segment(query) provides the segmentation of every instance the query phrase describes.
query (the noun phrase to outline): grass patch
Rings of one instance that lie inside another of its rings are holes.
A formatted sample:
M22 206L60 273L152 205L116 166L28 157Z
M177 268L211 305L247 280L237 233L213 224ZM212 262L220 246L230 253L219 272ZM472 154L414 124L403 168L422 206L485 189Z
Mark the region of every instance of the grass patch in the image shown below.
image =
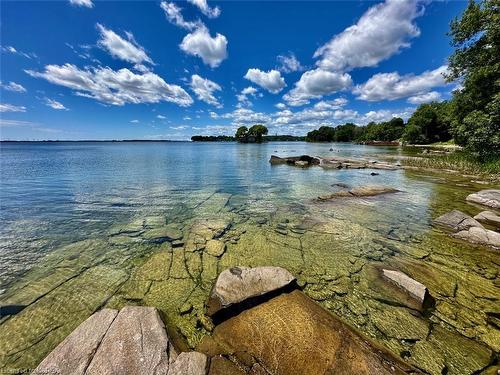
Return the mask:
M469 174L484 175L489 175L496 178L500 177L500 155L492 155L481 158L467 152L461 151L456 151L450 153L433 155L423 155L416 157L412 157L402 160L403 165L422 168L441 169L453 170Z

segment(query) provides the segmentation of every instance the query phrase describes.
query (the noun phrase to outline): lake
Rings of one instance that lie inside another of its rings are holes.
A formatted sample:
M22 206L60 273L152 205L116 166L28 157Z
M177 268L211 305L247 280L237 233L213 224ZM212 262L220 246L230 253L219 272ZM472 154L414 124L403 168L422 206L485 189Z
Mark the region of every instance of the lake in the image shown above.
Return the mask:
M500 347L500 334L498 329L499 251L458 241L431 225L434 218L455 208L475 216L481 209L464 201L468 194L491 186L474 178L455 174L400 170L370 170L366 169L328 170L316 166L305 168L269 164L270 156L314 155L338 156L397 161L409 152L400 148L339 144L313 144L301 142L278 142L259 144L166 142L82 142L28 143L1 143L0 221L0 304L21 306L20 312L0 319L0 368L32 368L83 320L100 308L137 304L157 307L178 342L193 348L210 332L203 319L204 303L217 274L230 266L282 265L296 275L306 294L375 341L428 373L469 374L487 367ZM436 309L424 316L402 302L397 290L387 286L379 275L382 267L399 269L426 285L436 300ZM320 203L314 198L341 189L345 186L383 185L397 189L398 193L366 198L348 198ZM204 251L206 241L213 237L225 242L225 252L213 255ZM153 241L158 227L180 235L177 243Z

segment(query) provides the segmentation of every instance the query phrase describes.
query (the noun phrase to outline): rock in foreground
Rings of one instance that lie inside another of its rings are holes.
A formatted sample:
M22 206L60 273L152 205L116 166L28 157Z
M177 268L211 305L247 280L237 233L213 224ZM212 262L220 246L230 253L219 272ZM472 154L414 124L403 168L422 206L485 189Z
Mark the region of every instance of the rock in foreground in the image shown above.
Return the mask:
M250 374L257 369L263 374L287 375L352 374L397 374L420 373L385 350L368 342L347 325L321 307L300 291L288 292L247 310L236 316L222 323L215 328L211 346L207 345L215 356L217 348L224 348L235 354L237 360L247 365Z
M254 268L242 267L233 267L222 272L217 279L209 298L207 309L207 315L212 316L223 309L251 298L258 297L263 295L283 288L293 283L296 279L290 272L283 268L267 266Z
M424 309L432 307L434 304L434 300L431 296L426 286L419 282L411 278L407 275L399 271L384 269L382 271L384 277L399 287L407 292L411 296L419 302L420 306Z
M486 190L482 190L476 193L471 194L467 196L466 200L471 202L478 203L490 207L500 209L500 190L492 189L488 189Z
M367 197L399 192L399 190L390 187L380 186L365 186L361 187L357 187L350 190L342 190L331 194L319 196L318 200L322 201L345 197Z
M458 210L453 210L440 216L434 220L435 224L446 226L451 228L455 231L467 230L472 227L478 227L482 228L483 227L478 221L462 212Z
M320 165L321 159L307 155L298 156L281 158L274 155L272 155L269 161L272 165L281 164L295 165L301 167L313 165Z

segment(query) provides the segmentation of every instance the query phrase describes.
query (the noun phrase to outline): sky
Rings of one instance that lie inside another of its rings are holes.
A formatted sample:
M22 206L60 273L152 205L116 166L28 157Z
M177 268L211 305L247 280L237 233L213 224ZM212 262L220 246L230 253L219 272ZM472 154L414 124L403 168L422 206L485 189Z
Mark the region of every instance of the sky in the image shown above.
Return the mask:
M302 135L323 125L334 126L348 122L363 125L371 121L384 121L396 116L406 120L421 103L448 99L458 84L446 82L447 58L453 51L448 34L450 21L461 14L467 2L456 1L387 0L383 1L216 1L198 0L176 1L126 1L61 0L57 1L0 1L0 139L5 140L90 140L152 139L187 140L193 135L232 135L240 125L266 124L270 134Z

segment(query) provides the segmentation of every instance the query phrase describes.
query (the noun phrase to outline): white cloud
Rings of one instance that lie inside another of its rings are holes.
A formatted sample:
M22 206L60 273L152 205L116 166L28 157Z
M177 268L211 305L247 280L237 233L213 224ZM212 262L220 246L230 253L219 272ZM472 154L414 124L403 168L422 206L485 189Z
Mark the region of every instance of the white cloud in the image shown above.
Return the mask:
M281 110L283 110L287 109L287 106L283 103L279 103L275 104L275 107Z
M209 114L212 119L218 119L219 117L219 116L216 112L210 111Z
M392 100L424 94L435 87L446 85L445 79L443 75L447 70L447 66L443 66L431 71L426 71L419 75L410 74L401 76L398 72L386 73L379 73L374 75L365 83L354 88L353 92L358 95L358 99L369 101Z
M256 112L250 109L242 108L238 108L232 112L224 114L220 116L221 118L230 119L232 120L232 125L237 126L252 124L260 123L264 124L268 123L271 119L269 115L260 112Z
M181 50L188 54L201 58L203 62L213 68L218 67L223 60L227 58L227 40L225 36L219 33L217 33L215 37L211 37L210 33L206 27L202 26L185 36L180 45Z
M0 103L0 112L26 112L26 107L22 106L18 106L10 104L4 103Z
M140 123L139 122L139 120L136 119L129 121L134 124Z
M319 69L304 72L299 81L295 83L295 87L286 94L285 94L283 98L289 105L296 106L304 105L309 103L310 99L317 98L340 91L351 86L352 82L351 76L347 73L331 72Z
M219 7L210 8L207 3L207 0L189 0L187 1L195 5L200 9L203 14L210 18L215 18L219 16L221 12Z
M1 82L0 81L0 86L4 89L10 91L21 93L25 93L27 90L21 85L11 81L7 84L1 84Z
M161 120L163 120L167 118L167 117L160 114L155 117Z
M164 10L167 20L171 23L177 26L191 31L203 25L200 21L186 21L183 17L181 11L182 9L173 2L161 1L160 7Z
M92 1L93 0L69 0L70 4L72 5L85 7L90 8L92 8L94 5Z
M59 110L68 110L63 104L55 100L54 100L47 98L45 100L46 105L54 109Z
M13 54L19 55L29 59L37 58L38 56L34 53L27 53L17 50L15 47L11 46L2 46L2 51Z
M275 94L281 91L286 85L284 78L281 75L279 71L275 70L270 70L269 72L265 72L258 69L253 68L249 69L244 77L245 78L258 85L270 92Z
M29 70L25 72L36 78L43 78L54 84L73 89L77 95L92 98L104 103L121 106L127 103L155 103L163 101L171 102L183 106L190 106L193 101L189 94L180 86L166 83L162 78L155 74L150 72L142 74L137 74L125 68L115 71L108 67L89 68L81 69L71 64L63 65L47 65L42 73Z
M399 117L406 121L412 114L415 110L415 108L407 108L402 110L384 110L370 111L366 113L358 119L357 123L361 125L365 125L370 122L377 122L388 121L395 117Z
M334 110L339 109L346 105L348 102L348 100L344 98L335 98L337 99L326 101L321 101L315 104L314 108L318 110Z
M441 100L441 96L440 92L432 91L430 92L410 97L407 101L412 104L418 105L420 104L427 103L435 101L439 101Z
M107 51L113 57L132 63L137 64L138 68L144 67L141 63L154 63L146 53L142 46L138 45L131 33L126 33L128 40L124 39L111 30L98 23L96 26L101 34L97 44Z
M216 83L207 79L203 78L196 74L193 74L191 78L190 86L195 93L198 99L207 103L215 106L219 108L222 107L218 100L214 95L214 91L220 91L221 87Z
M183 119L183 120L187 121L192 120L192 118L188 116L184 116Z
M305 70L304 69L304 68L293 53L288 54L290 55L281 55L277 56L277 59L280 64L278 68L278 70L284 73L288 73Z
M249 95L255 97L258 91L257 89L251 86L248 86L241 91L241 93L236 95L238 101L240 106L251 106L253 105L251 101L250 101L248 97Z
M415 18L423 14L423 9L419 4L419 0L386 0L385 2L371 7L359 20L356 24L347 28L341 33L337 35L315 52L314 58L322 58L316 63L321 69L333 71L344 71L359 67L373 66L406 48L410 46L409 39L419 36L420 31L414 22Z

